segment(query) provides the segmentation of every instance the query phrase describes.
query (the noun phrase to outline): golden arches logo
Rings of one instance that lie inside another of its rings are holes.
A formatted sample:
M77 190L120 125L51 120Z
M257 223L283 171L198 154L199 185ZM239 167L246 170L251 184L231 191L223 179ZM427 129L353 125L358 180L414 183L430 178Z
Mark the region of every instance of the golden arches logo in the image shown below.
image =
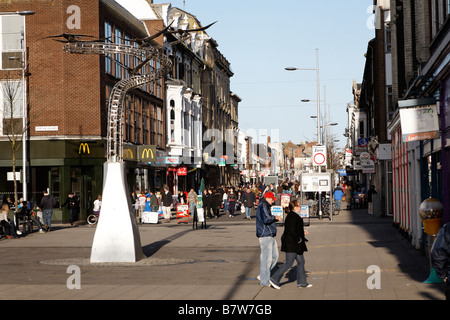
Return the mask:
M79 154L83 153L84 155L86 152L87 150L87 154L90 154L90 151L88 143L80 143L79 150Z
M130 149L124 149L124 158L133 159L133 151Z
M154 158L154 154L152 150L153 149L147 148L145 149L143 149L141 157L141 159L148 159L148 158L152 159ZM151 152L151 156L150 158L150 154ZM146 155L146 157L143 156Z

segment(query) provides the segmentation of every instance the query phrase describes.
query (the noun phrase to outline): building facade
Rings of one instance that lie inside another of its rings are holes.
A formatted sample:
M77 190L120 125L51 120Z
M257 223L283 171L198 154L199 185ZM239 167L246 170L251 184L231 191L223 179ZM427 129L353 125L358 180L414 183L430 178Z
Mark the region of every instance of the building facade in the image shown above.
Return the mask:
M146 26L113 0L100 1L16 2L2 5L2 11L13 13L22 10L32 10L36 14L25 18L26 31L13 34L26 48L27 64L25 70L27 132L26 146L27 200L39 203L43 190L48 188L61 205L70 191L76 192L81 201L81 219L91 210L93 201L102 192L103 172L106 150L105 145L107 106L110 92L117 81L128 77L128 69L141 64L141 59L128 57L122 54L106 55L73 55L63 51L63 44L47 37L65 33L90 35L83 40L107 38L111 43L132 44L132 39L148 37ZM152 150L165 151L165 125L164 86L163 79L129 92L126 98L124 110L124 158L128 164L127 176L130 188L151 188L155 180L144 179L152 174L148 163L151 159L138 156L138 147L143 146L154 146ZM2 152L0 163L0 192L7 195L12 191L12 183L7 178L7 173L12 171L10 155ZM2 130L0 137L2 148L8 149L9 144L8 133L5 126L10 115L2 112ZM2 65L2 79L11 78L12 72L22 71L23 63ZM14 15L0 17L4 26L25 30L18 18ZM67 209L55 211L55 220L66 221L68 217ZM159 61L151 61L142 72L159 67ZM2 43L11 38L6 28L2 28ZM22 167L22 156L17 152L18 165ZM26 33L26 43L22 37ZM21 118L19 113L13 118ZM54 40L66 40L61 37Z
M430 197L436 198L444 203L445 213L444 222L449 220L448 194L449 190L448 155L448 79L450 71L450 45L449 36L450 18L449 20L450 4L448 0L436 1L403 1L391 0L392 66L392 89L394 112L392 122L389 126L389 133L392 138L393 209L394 213L394 222L411 240L414 246L421 247L424 242L423 226L418 211L421 202ZM410 141L404 138L410 132L404 131L405 118L402 119L402 110L419 108L425 104L431 107L435 106L439 112L439 125L434 128L440 134L434 138L419 137Z

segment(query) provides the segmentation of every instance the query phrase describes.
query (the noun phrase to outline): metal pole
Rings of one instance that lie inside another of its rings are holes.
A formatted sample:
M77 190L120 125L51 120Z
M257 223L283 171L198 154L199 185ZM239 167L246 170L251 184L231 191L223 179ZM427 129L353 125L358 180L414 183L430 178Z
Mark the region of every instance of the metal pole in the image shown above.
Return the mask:
M318 141L318 145L321 145L322 143L320 125L321 127L321 123L320 116L321 118L320 111L320 85L319 74L320 76L319 67L319 49L316 49L316 71L317 91L317 129ZM319 205L319 218L321 221L322 217L322 208L321 193L319 190L319 197L318 195ZM321 173L321 166L319 166L319 173Z
M22 120L23 129L22 144L22 153L23 175L22 179L23 185L23 200L27 202L27 87L26 80L25 71L27 67L27 53L26 30L26 18L24 14L23 18L24 28L24 41L23 56L22 60L23 64L22 69L22 76L23 108L22 113L23 111Z

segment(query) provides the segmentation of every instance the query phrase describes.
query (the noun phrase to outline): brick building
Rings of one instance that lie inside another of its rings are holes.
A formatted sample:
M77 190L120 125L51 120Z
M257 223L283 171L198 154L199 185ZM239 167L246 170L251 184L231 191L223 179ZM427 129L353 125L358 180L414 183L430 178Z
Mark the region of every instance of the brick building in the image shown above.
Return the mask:
M81 219L90 210L97 194L101 194L103 178L103 164L105 160L105 145L107 106L109 95L115 83L128 76L126 68L138 65L142 60L120 54L108 55L79 55L64 52L62 43L43 38L64 33L90 35L82 40L105 38L114 43L133 44L132 39L145 37L163 28L162 21L141 22L113 0L85 1L78 0L44 1L29 1L2 3L0 12L12 14L0 16L1 25L2 63L0 73L3 87L7 79L17 79L17 83L26 83L27 127L27 163L28 201L39 201L42 190L49 188L51 193L57 197L61 204L70 191L75 191L81 198ZM165 132L164 81L160 80L129 92L126 98L124 110L125 135L124 158L127 162L129 186L147 189L160 186L165 180L165 167L150 167L148 162L140 162L136 156L140 146L153 146L160 154L165 152ZM11 194L12 182L7 180L7 173L11 171L11 154L3 151L0 155L0 194ZM8 114L3 107L1 118L0 150L8 150L10 144L6 128L11 118L20 122L22 115L19 111ZM21 78L23 62L21 54L26 47L27 64L24 74L25 82ZM36 13L23 19L15 13L22 10L30 10ZM158 61L152 61L144 67L143 73L160 66ZM67 212L56 211L54 220L67 220ZM22 167L22 153L17 151L18 167ZM23 95L18 95L15 103L20 107ZM14 47L21 58L15 60ZM155 44L163 44L161 36ZM23 34L26 29L26 44Z

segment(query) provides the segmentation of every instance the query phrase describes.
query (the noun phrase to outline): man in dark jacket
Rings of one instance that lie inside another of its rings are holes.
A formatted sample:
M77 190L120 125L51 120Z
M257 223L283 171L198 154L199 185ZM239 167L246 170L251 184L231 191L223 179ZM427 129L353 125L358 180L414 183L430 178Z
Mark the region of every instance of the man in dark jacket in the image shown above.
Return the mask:
M251 220L251 211L254 206L256 201L256 197L254 192L253 191L252 193L250 188L247 188L245 193L243 194L242 198L242 202L245 208L246 215L246 219L249 220Z
M46 232L50 231L51 227L51 223L52 219L53 209L56 204L56 199L45 190L43 192L44 196L41 201L40 204L40 208L41 208L43 212L43 216L44 228Z
M448 223L442 227L439 232L433 245L431 253L432 266L435 270L438 277L442 279L446 282L446 300L450 300L450 284L448 278L450 274L450 223Z
M266 192L263 198L257 207L256 218L256 234L258 238L261 250L260 261L260 285L264 287L266 286L270 286L269 282L270 278L270 272L274 267L278 260L278 249L275 237L277 232L276 223L277 221L281 220L281 217L274 217L271 212L271 207L276 200L277 200L272 192Z
M66 200L61 206L61 208L67 205L68 205L69 213L69 219L71 226L73 226L73 222L78 221L78 214L80 207L80 202L79 198L74 192L70 192Z
M161 200L163 209L164 218L166 222L169 222L171 218L171 209L173 205L173 201L172 194L169 190L168 186L165 186L163 192L161 196Z

